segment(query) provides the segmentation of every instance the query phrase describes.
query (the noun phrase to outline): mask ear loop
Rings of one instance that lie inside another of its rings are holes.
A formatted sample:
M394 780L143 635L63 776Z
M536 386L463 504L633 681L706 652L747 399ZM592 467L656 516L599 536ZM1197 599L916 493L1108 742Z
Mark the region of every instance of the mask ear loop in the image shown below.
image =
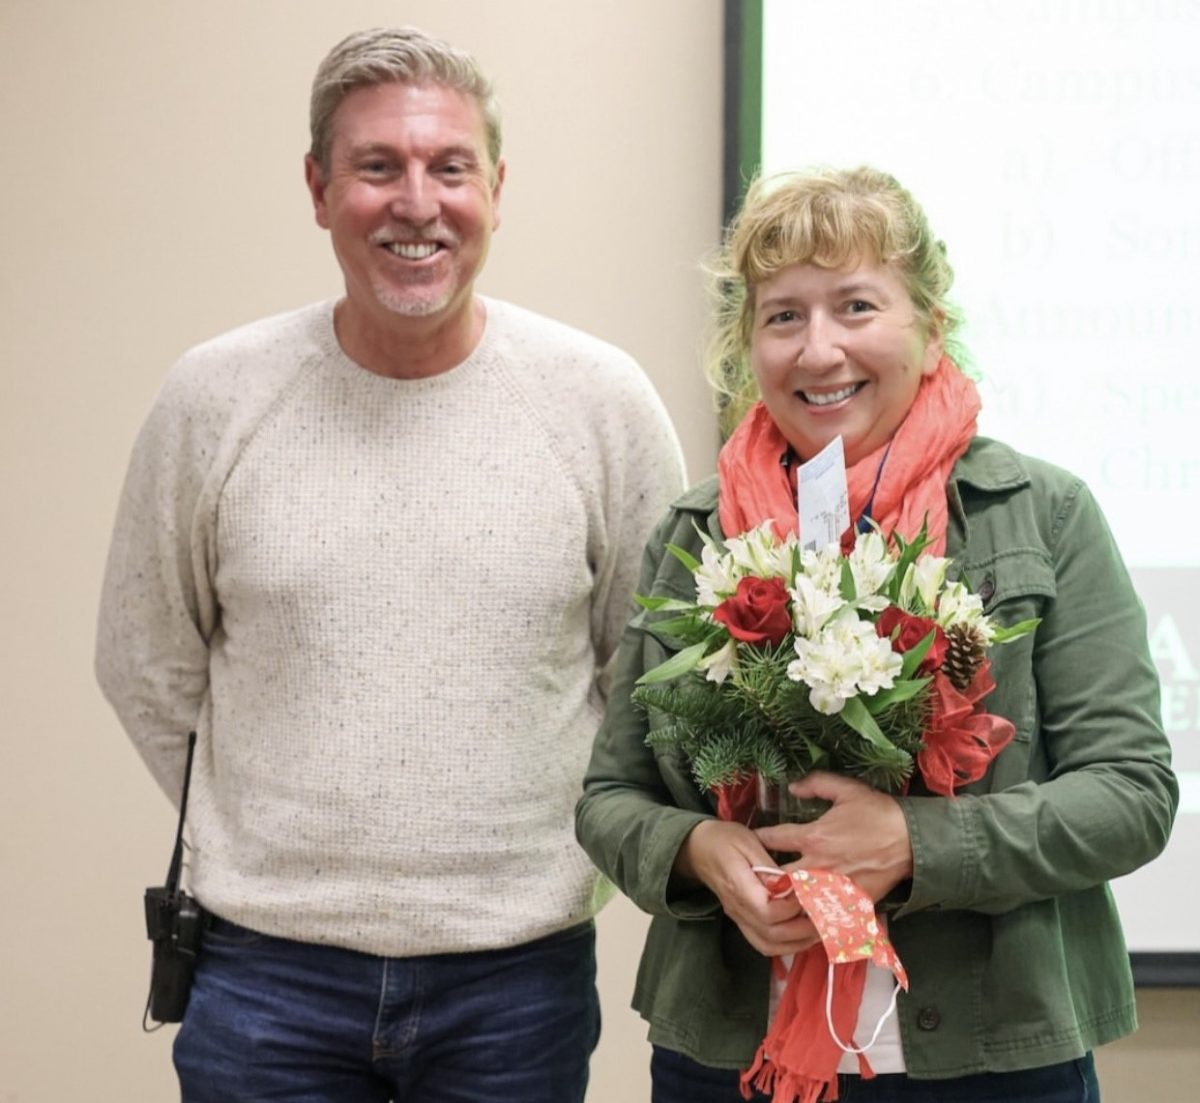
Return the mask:
M834 963L830 961L828 967L825 1007L827 1025L831 1038L842 1051L849 1054L862 1055L868 1052L875 1044L883 1027L896 1010L900 985L898 981L894 985L890 1002L888 1007L879 1019L869 1040L864 1046L845 1045L839 1038L832 1022L832 998L834 975Z
M868 1052L875 1044L884 1026L896 1010L900 985L898 981L894 985L889 1005L878 1021L868 1042L862 1047L844 1044L838 1036L832 1021L832 1000L834 973L834 962L830 961L828 965L825 1006L827 1026L832 1039L843 1052L855 1055L862 1055ZM751 866L752 871L761 875L770 877L787 876L787 872L772 866ZM786 886L770 894L771 899L782 898L790 894L791 890Z

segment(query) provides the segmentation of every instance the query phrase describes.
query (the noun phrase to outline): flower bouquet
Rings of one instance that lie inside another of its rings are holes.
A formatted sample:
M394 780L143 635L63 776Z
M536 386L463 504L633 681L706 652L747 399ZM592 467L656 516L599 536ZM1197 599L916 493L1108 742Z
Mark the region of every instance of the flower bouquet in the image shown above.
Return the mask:
M1012 734L1012 726L982 712L980 702L994 688L986 649L1032 631L1036 620L1001 628L983 613L982 600L962 582L946 580L950 559L923 554L928 542L924 528L910 543L896 533L888 541L877 528L860 535L847 555L834 543L820 550L802 549L794 535L779 538L770 522L719 545L705 533L701 560L674 545L668 550L695 575L696 601L639 596L643 608L674 615L654 623L655 633L679 648L668 660L640 677L633 699L663 719L648 735L650 745L677 745L685 752L699 786L725 799L757 778L785 784L817 768L856 777L885 792L904 792L916 768L930 791L951 797L954 788L978 779Z
M852 551L802 549L794 536L778 537L770 522L719 545L705 534L701 560L673 544L667 547L695 576L696 601L639 597L642 607L665 615L652 628L676 653L640 678L632 697L657 718L646 740L652 746L677 746L686 754L698 785L716 794L720 818L753 823L756 783L774 783L777 791L815 768L853 776L885 792L904 792L917 771L929 791L952 798L954 788L978 779L1014 734L1011 722L985 713L980 702L994 688L986 649L1030 632L1037 620L1002 628L983 613L982 600L961 581L947 581L950 560L928 554L925 528L911 543L896 533L888 541L877 528L858 536ZM853 1039L868 961L892 971L900 988L908 979L872 901L851 879L835 871L754 867L773 896L794 893L822 940L789 964L778 1010L752 1063L742 1074L742 1091L770 1092L775 1103L804 1103L837 1098L837 1066L843 1053L856 1053L863 1076L875 1075Z

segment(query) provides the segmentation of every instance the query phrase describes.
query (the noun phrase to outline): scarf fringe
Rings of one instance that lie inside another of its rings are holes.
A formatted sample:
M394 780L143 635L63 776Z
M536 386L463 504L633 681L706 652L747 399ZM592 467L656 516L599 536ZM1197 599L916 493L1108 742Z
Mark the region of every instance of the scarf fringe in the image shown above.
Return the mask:
M750 1099L754 1090L771 1097L773 1103L834 1103L840 1097L836 1074L832 1081L817 1081L787 1073L781 1073L769 1060L751 1082L744 1073L741 1087L743 1099Z
M828 1080L817 1079L781 1069L766 1055L765 1046L761 1045L751 1066L741 1074L740 1088L743 1098L749 1100L754 1091L770 1096L773 1103L836 1103L840 1092L837 1072ZM863 1054L857 1054L860 1075L863 1080L873 1079L876 1074Z
M754 1089L771 1096L772 1103L832 1103L839 1098L838 1069L842 1052L830 1031L825 1012L829 973L828 956L820 943L794 959L777 1013L750 1066L741 1074L740 1087L743 1098L750 1099ZM831 1022L837 1037L852 1045L868 967L864 959L838 965L834 970ZM856 1054L862 1079L872 1079L875 1074L864 1054Z

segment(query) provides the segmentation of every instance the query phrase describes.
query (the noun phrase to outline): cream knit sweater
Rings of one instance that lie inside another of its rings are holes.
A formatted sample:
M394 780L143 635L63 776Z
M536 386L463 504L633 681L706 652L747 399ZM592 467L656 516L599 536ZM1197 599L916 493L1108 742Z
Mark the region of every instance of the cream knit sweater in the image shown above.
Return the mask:
M516 945L590 916L596 876L573 836L573 808L605 696L604 674L627 617L644 539L684 480L678 443L652 386L632 360L611 346L508 304L486 299L487 325L476 351L453 370L425 380L400 381L371 374L346 358L334 337L331 302L256 323L193 349L173 368L136 444L122 496L102 595L96 663L100 684L161 787L178 801L187 730L199 731L189 810L192 891L214 913L263 932L395 957Z

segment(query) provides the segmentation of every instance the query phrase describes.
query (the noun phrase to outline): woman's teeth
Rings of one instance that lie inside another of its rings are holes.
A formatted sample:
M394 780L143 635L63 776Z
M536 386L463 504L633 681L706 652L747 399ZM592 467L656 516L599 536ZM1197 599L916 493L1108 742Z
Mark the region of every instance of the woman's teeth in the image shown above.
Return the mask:
M860 383L855 383L833 392L815 393L801 391L801 395L806 402L815 406L823 406L832 404L842 401L856 393L864 384Z

